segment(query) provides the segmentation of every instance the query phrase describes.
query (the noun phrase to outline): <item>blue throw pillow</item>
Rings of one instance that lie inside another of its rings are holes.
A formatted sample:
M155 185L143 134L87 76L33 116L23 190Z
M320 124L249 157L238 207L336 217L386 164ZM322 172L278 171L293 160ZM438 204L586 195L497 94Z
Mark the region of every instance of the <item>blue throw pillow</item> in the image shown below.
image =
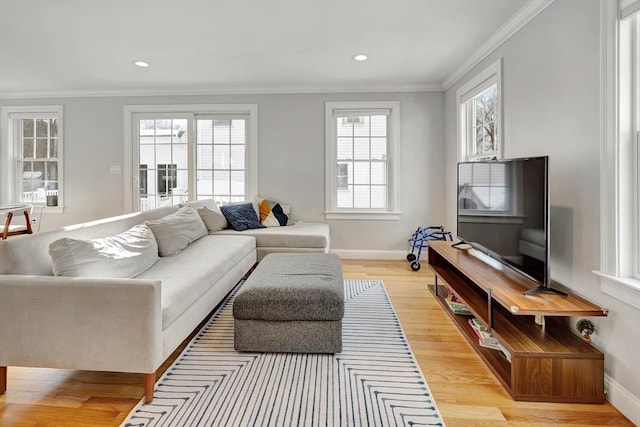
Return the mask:
M253 207L252 203L245 203L247 204L224 205L219 208L233 229L237 231L260 228L265 228L260 222L256 212Z

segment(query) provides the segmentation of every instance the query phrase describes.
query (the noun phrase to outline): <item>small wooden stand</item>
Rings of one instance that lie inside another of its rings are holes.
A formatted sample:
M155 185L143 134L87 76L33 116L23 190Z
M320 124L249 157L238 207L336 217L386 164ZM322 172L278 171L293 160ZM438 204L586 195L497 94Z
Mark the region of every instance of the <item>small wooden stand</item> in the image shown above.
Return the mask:
M8 237L23 234L32 234L31 221L29 216L32 208L32 205L26 205L22 206L0 207L0 216L6 216L6 219L4 223L4 227L0 232L0 240L6 240ZM25 221L25 225L13 226L11 224L14 214L23 214Z
M464 250L452 248L450 242L430 242L428 258L430 267L436 275L436 285L429 288L465 337L509 393L515 400L584 403L600 403L604 401L604 355L572 333L560 319L567 316L607 316L606 311L574 294L564 296L551 293L541 293L525 297L524 292L536 286L534 282L506 267L502 270L493 268ZM449 309L446 299L449 292L453 292L491 332L511 354L511 361L500 351L480 346L477 336L468 322L469 317L456 315Z

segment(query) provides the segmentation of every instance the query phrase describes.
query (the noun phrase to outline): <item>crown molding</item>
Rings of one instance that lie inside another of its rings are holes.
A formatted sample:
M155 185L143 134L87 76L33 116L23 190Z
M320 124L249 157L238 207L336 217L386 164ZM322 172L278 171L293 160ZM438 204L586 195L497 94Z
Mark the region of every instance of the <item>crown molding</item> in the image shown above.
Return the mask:
M532 0L524 6L508 21L503 25L476 51L444 80L442 84L444 90L447 90L502 44L551 4L555 0Z
M392 85L355 86L341 85L321 87L310 86L306 87L270 87L222 88L191 88L187 89L173 88L158 88L122 90L103 90L81 91L74 90L62 91L52 91L0 92L0 99L28 99L51 98L114 97L143 96L172 96L176 95L185 96L212 95L249 95L272 94L310 94L333 93L373 93L396 92L440 92L444 90L441 84L409 84L405 85Z

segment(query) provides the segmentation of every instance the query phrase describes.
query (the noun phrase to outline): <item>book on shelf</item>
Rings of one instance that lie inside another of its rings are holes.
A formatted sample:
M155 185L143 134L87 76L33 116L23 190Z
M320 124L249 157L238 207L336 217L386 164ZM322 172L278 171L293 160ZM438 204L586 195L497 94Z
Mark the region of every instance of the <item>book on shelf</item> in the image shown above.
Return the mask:
M447 304L453 313L459 315L472 315L472 314L464 303L461 302L453 293L449 293L446 299Z
M499 343L498 339L492 335L484 325L479 321L475 318L467 320L476 334L478 338L480 346L497 350L500 350Z
M511 354L509 350L501 343L498 343L500 348L500 349L505 356L508 361L511 362Z

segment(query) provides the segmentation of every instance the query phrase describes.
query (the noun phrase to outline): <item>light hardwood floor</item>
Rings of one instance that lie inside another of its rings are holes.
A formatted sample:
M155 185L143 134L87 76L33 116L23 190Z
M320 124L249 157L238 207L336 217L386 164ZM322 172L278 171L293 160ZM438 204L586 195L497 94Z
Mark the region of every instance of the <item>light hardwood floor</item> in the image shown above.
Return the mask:
M383 280L417 360L427 380L429 387L448 426L514 426L521 427L552 426L634 426L608 403L600 405L514 402L453 325L441 308L427 291L426 285L433 282L433 276L425 265L419 272L413 272L405 261L345 260L343 264L345 278ZM9 367L8 373L8 392L0 397L0 426L118 426L143 395L143 375ZM166 369L181 349L178 349L161 370Z

